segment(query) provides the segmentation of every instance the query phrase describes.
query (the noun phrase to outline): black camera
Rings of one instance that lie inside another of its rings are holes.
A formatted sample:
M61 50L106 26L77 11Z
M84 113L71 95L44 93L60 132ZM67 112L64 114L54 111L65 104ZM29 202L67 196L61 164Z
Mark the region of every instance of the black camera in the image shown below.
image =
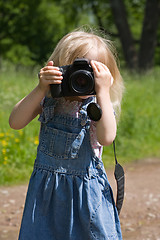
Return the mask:
M50 86L51 90L51 94L53 98L57 97L68 96L80 96L95 95L94 84L95 86L94 79L94 75L93 70L90 64L88 59L77 59L72 63L74 64L59 67L63 77L62 82L61 84L51 84Z

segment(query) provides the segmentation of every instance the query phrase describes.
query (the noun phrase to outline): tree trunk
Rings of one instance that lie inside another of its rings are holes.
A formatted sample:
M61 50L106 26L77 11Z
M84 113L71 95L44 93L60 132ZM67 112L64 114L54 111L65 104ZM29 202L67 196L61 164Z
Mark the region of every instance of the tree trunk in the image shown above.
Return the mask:
M137 66L137 54L132 36L127 20L125 8L123 1L124 0L110 0L110 3L112 11L119 34L122 46L125 59L127 64L130 69L135 69Z
M150 68L153 66L155 49L157 42L157 32L159 19L160 13L160 0L147 0L146 2L146 6L144 19L142 33L140 43L139 55L139 59L138 66L140 70L145 70Z

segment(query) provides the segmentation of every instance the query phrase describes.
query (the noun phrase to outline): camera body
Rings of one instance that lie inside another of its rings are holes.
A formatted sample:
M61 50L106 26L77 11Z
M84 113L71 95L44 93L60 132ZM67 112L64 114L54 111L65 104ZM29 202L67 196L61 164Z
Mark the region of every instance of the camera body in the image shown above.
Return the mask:
M94 86L95 88L94 75L93 70L90 64L88 59L77 59L72 63L74 64L59 67L63 77L62 82L61 84L51 84L50 86L52 98L56 98L64 96L81 96L96 95L95 91Z

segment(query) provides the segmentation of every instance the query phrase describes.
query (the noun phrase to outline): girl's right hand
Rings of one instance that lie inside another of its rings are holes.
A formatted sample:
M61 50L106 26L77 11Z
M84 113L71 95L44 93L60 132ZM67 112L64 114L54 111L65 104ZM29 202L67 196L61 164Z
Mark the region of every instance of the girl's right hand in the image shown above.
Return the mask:
M40 70L39 75L39 85L38 85L40 89L46 93L49 91L50 84L61 84L62 82L63 76L62 78L62 73L59 69L58 67L53 66L53 61L49 61L47 65Z
M49 87L50 84L60 84L62 80L62 74L58 67L53 66L53 61L50 61L45 67L40 70L39 78L39 82L38 86L35 87L32 92L31 92L25 97L17 103L13 109L9 119L9 123L12 129L19 129L23 128L37 116L42 111L42 107L40 103L47 93L50 88Z

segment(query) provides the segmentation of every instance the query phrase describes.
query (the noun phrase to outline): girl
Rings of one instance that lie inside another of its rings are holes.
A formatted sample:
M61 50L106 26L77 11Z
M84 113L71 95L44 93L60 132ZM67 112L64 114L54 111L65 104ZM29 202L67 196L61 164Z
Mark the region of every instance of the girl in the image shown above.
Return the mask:
M41 125L39 144L33 172L30 181L25 206L20 232L19 240L91 240L122 239L119 220L112 193L102 161L102 145L106 146L112 143L116 135L116 123L115 114L120 107L122 94L123 84L110 43L111 42L91 32L86 32L83 30L78 30L70 33L63 37L57 45L46 66L41 69L39 75L39 83L35 89L21 101L17 103L12 112L9 120L10 126L15 129L20 129L24 127L40 113L39 121ZM96 122L91 121L86 112L88 104L95 101L94 96L83 96L52 98L49 93L50 89L50 84L61 84L63 80L62 73L58 66L71 65L76 58L84 58L89 60L93 70L95 83L96 99L102 110L102 116L100 120Z

